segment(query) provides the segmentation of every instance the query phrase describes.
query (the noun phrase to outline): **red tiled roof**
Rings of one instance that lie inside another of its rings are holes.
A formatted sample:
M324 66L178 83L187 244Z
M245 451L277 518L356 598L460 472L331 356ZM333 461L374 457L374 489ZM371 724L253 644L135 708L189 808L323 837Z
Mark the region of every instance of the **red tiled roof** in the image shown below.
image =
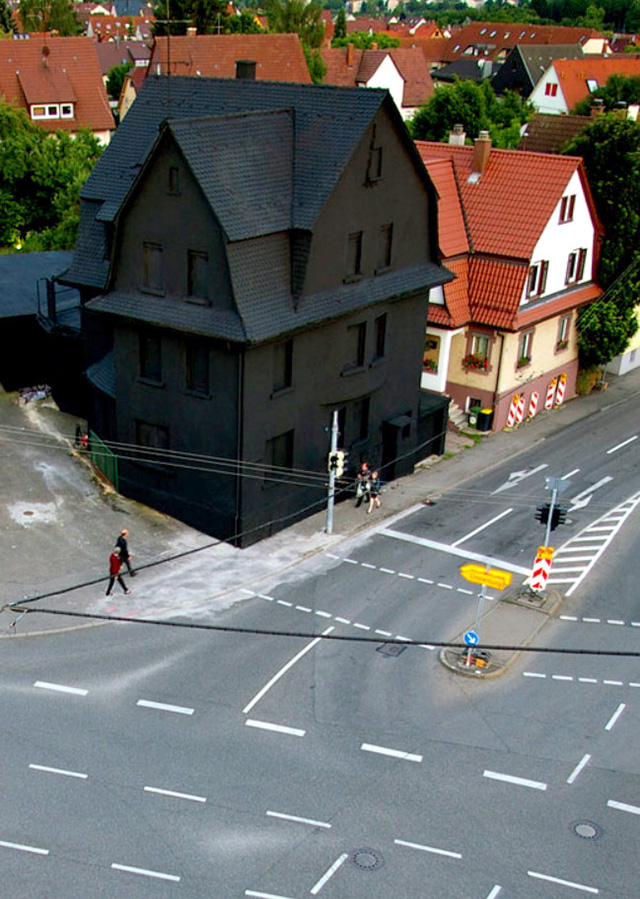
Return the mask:
M444 62L444 55L447 45L447 39L440 37L423 37L419 35L415 35L411 37L400 37L401 45L402 48L417 48L421 49L428 64L435 63Z
M594 79L600 87L604 86L609 78L614 74L630 76L640 76L640 59L606 59L599 57L593 58L586 56L577 60L557 60L553 63L560 87L569 111L573 110L577 102L589 95L590 90L587 84L587 79Z
M469 243L457 185L452 160L448 159L441 159L431 160L423 159L429 174L436 187L439 196L438 209L438 230L440 251L443 257L448 258L469 251Z
M433 83L424 58L418 49L409 49L395 48L383 50L364 50L353 47L323 48L321 52L327 69L324 79L325 84L340 86L355 86L366 83L375 73L386 57L390 56L396 68L404 81L402 106L407 107L418 106L426 102L434 92Z
M172 36L170 50L172 74L224 78L236 78L236 61L241 60L252 60L256 62L256 80L302 83L312 83L298 34L223 34L217 35ZM159 65L164 73L167 67L167 37L158 37L155 42L148 73L156 75Z
M449 327L461 327L472 319L469 303L469 256L461 258L447 261L447 266L456 277L454 281L445 284L444 291L446 306L450 323ZM436 315L432 320L431 309L436 310L444 308L430 303L428 318L429 322L436 323Z
M469 48L475 48L481 58L491 59L501 51L510 49L520 43L534 44L584 44L588 39L604 37L595 29L569 26L535 25L511 22L494 23L488 22L473 22L454 32L447 42L443 57L448 62L469 54L464 53Z
M569 180L576 170L580 170L585 184L581 159L577 157L504 150L492 148L485 170L474 183L468 183L472 173L473 147L458 147L443 143L416 141L416 146L424 162L434 159L452 159L459 183L472 241L475 251L493 255L530 260L535 245L559 200Z
M519 329L529 326L537 322L585 305L596 300L603 294L603 290L596 284L590 284L569 292L564 292L557 297L540 304L530 304L522 308L515 317L514 326Z
M514 320L518 310L529 268L528 262L516 262L476 256L470 258L470 292L472 321L500 329L515 330Z
M93 42L87 37L62 37L37 34L24 41L0 40L0 92L12 106L28 110L33 103L75 102L74 118L39 119L37 124L44 129L74 131L86 126L95 132L113 130L115 126Z

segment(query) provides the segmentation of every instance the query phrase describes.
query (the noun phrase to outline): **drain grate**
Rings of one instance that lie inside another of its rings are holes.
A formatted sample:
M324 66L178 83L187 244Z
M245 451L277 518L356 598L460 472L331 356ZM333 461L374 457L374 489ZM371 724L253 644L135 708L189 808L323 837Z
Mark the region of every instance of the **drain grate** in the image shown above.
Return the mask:
M579 821L571 824L570 827L577 836L583 839L590 840L599 839L602 832L600 827L595 823L588 821Z
M387 643L385 643L375 649L377 651L384 655L391 657L396 657L400 655L407 648L406 645Z
M369 848L360 848L351 853L351 860L359 869L369 871L378 869L384 865L384 859L379 851Z

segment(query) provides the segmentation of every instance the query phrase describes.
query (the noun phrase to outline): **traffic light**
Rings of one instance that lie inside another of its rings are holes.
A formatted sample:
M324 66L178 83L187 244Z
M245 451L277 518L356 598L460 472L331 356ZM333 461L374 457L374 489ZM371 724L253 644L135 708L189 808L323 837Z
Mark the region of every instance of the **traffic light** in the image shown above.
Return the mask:
M336 454L337 458L337 463L335 471L337 477L341 477L344 473L345 467L345 463L346 455L344 451L338 450Z
M337 453L330 453L328 457L328 465L327 467L329 472L335 472L337 467L338 462L338 458Z
M535 517L541 524L545 525L549 522L550 507L551 509L550 503L545 503L547 504L537 506L536 509ZM555 516L556 509L554 509L554 516L552 516L552 521ZM552 527L553 530L553 524Z
M550 530L553 531L560 524L566 524L566 510L559 506L555 506L552 513L551 518L551 523Z

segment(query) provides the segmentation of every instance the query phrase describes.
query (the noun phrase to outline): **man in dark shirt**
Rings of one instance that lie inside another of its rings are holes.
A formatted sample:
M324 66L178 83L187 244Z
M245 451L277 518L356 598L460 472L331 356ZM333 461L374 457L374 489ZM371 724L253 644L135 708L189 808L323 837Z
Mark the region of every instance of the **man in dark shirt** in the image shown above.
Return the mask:
M131 555L129 551L127 539L129 535L129 532L127 528L123 528L118 538L117 538L115 546L120 549L120 557L122 564L126 565L129 573L133 578L137 573L132 569L130 561Z

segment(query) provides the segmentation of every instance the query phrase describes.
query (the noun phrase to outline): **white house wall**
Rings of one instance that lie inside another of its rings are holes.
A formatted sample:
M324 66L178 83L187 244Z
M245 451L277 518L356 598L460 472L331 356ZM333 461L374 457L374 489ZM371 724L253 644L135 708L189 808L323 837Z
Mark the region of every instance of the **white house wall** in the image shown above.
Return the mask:
M529 100L539 113L554 114L558 115L569 112L566 101L562 92L562 86L559 81L554 65L552 64L546 71L538 82L530 96ZM545 94L547 84L558 84L556 96L549 96Z
M402 104L404 89L404 80L393 62L391 57L387 55L378 67L373 75L366 84L366 88L380 88L388 90L398 109L402 114Z
M446 393L447 376L449 365L452 340L458 333L463 333L464 329L460 329L453 331L442 329L429 325L426 332L427 335L431 335L440 339L438 362L438 371L435 373L428 372L423 370L421 377L420 387L434 392L442 393ZM435 291L431 290L431 294Z
M546 285L543 297L558 293L582 283L586 283L592 280L592 274L595 228L586 199L579 174L575 171L562 195L576 197L572 221L559 223L561 201L559 201L551 217L540 236L531 259L531 265L547 260L548 266ZM583 247L587 252L584 268L583 277L570 285L566 285L566 274L569 254ZM521 299L521 306L533 301L539 301L539 297L528 297L526 284Z

